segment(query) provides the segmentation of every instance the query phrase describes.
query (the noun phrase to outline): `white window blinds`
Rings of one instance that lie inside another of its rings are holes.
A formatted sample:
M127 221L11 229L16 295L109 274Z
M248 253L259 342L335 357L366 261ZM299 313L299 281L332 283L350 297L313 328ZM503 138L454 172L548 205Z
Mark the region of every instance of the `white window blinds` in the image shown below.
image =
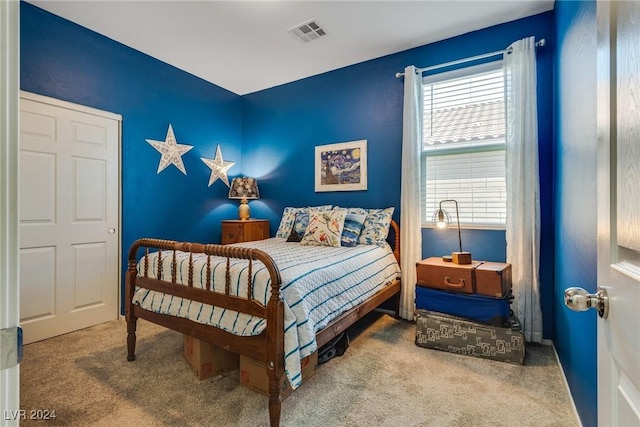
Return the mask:
M506 209L505 164L505 127L504 80L501 62L498 62L423 78L423 132L422 179L424 215L423 222L429 225L441 199L454 199L458 201L460 212L460 223L469 226L503 227L505 223Z

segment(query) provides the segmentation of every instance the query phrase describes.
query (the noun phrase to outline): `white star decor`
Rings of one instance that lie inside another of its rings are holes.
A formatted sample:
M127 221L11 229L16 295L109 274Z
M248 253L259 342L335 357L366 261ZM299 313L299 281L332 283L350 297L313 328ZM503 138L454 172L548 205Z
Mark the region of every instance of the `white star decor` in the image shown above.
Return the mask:
M190 145L181 144L177 144L171 124L169 126L165 141L161 141L146 139L146 141L154 147L161 155L160 162L157 171L158 174L171 164L175 165L182 173L186 175L186 171L182 160L182 156L194 147Z
M208 186L211 186L218 178L222 181L229 187L230 185L227 174L228 170L236 163L233 162L224 161L222 155L221 150L219 145L217 145L215 157L216 158L212 159L201 158L202 161L211 169L211 173L209 181Z

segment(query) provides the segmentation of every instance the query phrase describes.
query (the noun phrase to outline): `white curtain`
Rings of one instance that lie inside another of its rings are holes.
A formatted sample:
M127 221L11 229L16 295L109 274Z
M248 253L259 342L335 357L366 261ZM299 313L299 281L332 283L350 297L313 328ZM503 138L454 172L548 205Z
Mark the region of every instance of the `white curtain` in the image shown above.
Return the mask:
M421 75L417 74L414 66L407 66L404 71L404 97L401 184L400 247L402 278L402 290L400 304L400 316L405 319L414 320L416 272L416 263L422 259L421 217L420 170L421 147L422 141L422 106Z
M540 305L539 258L540 230L539 183L537 117L535 39L530 37L514 42L511 47L512 53L505 55L506 100L507 108L506 166L507 208L506 224L507 262L511 263L514 299L513 309L522 326L527 341L542 342L542 317Z

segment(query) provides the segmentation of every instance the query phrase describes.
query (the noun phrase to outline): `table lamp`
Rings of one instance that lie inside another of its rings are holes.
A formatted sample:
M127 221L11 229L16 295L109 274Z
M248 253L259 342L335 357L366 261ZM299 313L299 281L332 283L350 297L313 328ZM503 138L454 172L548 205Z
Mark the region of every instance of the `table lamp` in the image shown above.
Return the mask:
M451 202L455 203L459 245L459 251L451 253L451 256L444 256L442 257L444 261L452 261L457 264L471 264L471 253L463 251L462 248L461 231L460 227L458 203L455 199L448 199L440 201L438 210L433 214L433 221L439 229L447 229L451 221L451 217L447 211L442 208L442 203Z
M228 198L231 199L240 199L241 201L238 211L239 219L242 220L248 220L250 217L250 209L247 201L250 199L259 199L259 193L256 179L248 177L238 177L233 179L230 188Z

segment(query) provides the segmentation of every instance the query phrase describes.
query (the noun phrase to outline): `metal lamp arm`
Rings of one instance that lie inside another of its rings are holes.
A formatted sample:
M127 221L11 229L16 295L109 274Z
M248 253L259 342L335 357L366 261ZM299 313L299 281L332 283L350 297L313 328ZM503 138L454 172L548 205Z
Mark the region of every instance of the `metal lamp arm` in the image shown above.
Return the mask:
M441 200L439 204L439 210L442 211L442 203L445 202L453 202L455 203L456 211L456 217L458 230L459 244L460 252L464 252L462 250L461 231L459 217L459 213L458 202L454 199L444 199L446 200Z

